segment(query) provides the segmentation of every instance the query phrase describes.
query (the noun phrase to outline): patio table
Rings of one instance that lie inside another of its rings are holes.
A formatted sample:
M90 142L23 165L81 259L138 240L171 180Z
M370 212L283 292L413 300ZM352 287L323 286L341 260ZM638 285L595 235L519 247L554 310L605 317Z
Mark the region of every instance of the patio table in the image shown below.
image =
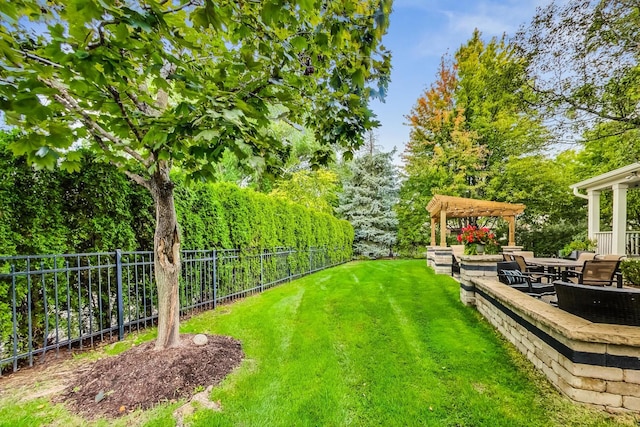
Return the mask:
M561 276L561 272L583 266L584 262L580 261L558 258L535 257L533 258L525 258L526 263L532 265L540 266L544 267L546 272L556 275L559 279Z

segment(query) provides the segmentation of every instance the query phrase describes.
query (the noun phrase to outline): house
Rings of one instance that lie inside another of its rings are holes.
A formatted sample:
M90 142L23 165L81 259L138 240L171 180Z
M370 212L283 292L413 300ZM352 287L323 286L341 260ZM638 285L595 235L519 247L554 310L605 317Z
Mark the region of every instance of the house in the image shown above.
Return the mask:
M597 241L597 253L633 256L640 256L640 231L630 231L627 219L627 190L640 187L640 163L634 163L629 165L571 185L574 194L588 201L588 237ZM600 196L603 191L613 191L613 206L612 231L600 231Z

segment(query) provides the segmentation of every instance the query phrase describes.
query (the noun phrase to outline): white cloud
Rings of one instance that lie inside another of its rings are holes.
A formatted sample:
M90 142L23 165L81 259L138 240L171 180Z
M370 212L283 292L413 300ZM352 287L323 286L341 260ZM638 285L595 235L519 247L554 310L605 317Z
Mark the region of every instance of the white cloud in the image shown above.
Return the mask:
M476 28L480 30L484 38L495 36L499 37L504 34L513 35L521 25L526 24L533 16L537 7L547 4L549 0L534 0L524 1L518 0L453 2L441 0L435 1L405 0L400 0L397 6L418 9L429 14L432 25L424 27L424 31L418 36L418 42L414 49L414 55L421 56L442 56L446 51L453 52L468 39Z

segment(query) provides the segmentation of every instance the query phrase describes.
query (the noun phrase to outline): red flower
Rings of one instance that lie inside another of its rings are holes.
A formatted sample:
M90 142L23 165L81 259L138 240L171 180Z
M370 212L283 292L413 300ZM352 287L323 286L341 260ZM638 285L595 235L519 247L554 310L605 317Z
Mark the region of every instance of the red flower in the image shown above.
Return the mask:
M457 237L458 242L463 242L466 244L486 244L495 240L495 235L491 233L489 229L485 227L479 228L473 225L469 225L461 229L461 233Z

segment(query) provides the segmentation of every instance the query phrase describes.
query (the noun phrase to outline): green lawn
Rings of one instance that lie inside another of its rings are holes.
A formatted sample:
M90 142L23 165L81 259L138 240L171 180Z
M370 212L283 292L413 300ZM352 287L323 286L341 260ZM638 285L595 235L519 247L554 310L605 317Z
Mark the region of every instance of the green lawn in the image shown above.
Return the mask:
M213 392L212 399L221 401L223 411L218 413L208 410L197 411L191 420L193 426L314 426L371 425L394 426L417 425L450 426L575 426L635 425L640 418L630 416L613 418L601 412L574 405L560 395L507 343L471 308L461 306L457 282L447 277L433 275L423 261L378 261L351 263L321 272L193 318L183 324L182 332L232 335L242 341L247 360ZM59 407L38 400L28 403L0 401L0 423L31 425L58 419L61 426L81 422ZM123 424L174 425L170 415L176 404L162 406L150 413L134 415L119 422ZM31 423L19 417L28 411Z

